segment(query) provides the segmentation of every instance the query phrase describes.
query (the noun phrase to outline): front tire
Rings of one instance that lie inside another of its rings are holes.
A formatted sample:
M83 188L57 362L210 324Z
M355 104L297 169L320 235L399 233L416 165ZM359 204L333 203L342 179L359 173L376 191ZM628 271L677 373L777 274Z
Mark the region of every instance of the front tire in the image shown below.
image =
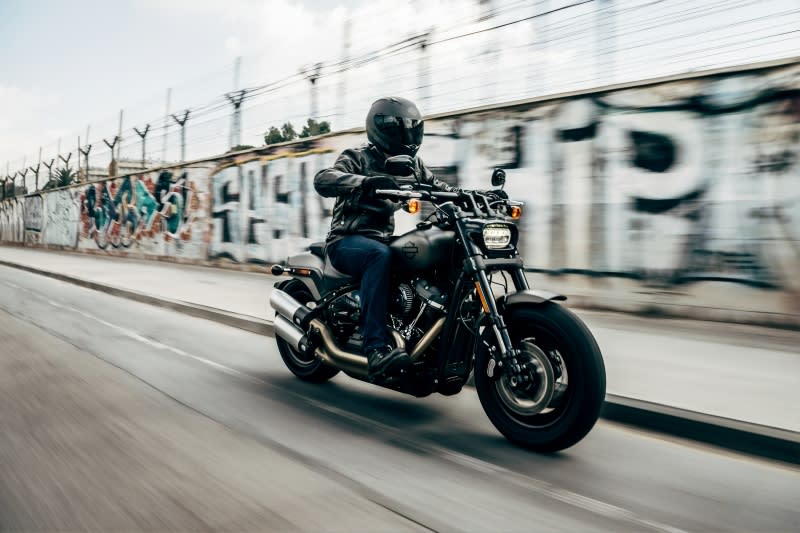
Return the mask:
M301 380L313 383L322 383L327 381L338 374L339 370L325 364L313 354L308 355L298 352L283 339L276 335L276 340L282 359L291 372ZM313 296L305 285L300 280L290 279L280 284L278 288L296 299L299 303L306 304L313 300Z
M495 369L493 378L488 376L487 369L491 359L485 343L476 355L475 384L480 401L488 417L499 431L512 442L535 451L547 453L565 449L580 441L591 429L598 418L605 396L606 378L601 352L592 334L579 318L570 311L552 302L537 305L518 305L507 309L504 319L515 349L525 348L520 358L537 368L537 386L524 389L514 386L506 372ZM492 331L486 328L482 339L492 345L497 343Z

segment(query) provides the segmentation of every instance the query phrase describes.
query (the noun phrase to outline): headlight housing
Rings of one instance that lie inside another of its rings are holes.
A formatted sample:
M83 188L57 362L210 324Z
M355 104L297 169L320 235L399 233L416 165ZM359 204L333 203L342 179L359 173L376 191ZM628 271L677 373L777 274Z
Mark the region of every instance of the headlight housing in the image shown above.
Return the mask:
M482 232L482 238L486 249L493 250L506 248L510 243L512 238L512 229L506 224L492 223L484 226Z

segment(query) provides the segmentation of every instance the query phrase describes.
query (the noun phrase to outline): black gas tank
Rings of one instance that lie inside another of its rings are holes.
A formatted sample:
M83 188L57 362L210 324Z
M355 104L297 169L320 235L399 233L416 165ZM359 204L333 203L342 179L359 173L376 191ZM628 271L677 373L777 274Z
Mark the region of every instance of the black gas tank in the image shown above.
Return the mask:
M435 227L425 229L417 229L400 236L390 244L396 267L414 271L420 271L428 269L439 263L450 260L456 232L441 230Z

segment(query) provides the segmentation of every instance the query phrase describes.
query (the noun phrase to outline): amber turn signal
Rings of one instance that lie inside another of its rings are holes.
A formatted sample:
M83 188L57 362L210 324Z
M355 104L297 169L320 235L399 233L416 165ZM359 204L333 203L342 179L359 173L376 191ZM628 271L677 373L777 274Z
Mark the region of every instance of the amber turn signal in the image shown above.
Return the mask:
M520 219L522 214L522 210L520 206L510 206L509 213L512 219L516 220Z
M405 209L409 214L415 214L419 212L421 206L419 200L415 199L410 199L406 202Z

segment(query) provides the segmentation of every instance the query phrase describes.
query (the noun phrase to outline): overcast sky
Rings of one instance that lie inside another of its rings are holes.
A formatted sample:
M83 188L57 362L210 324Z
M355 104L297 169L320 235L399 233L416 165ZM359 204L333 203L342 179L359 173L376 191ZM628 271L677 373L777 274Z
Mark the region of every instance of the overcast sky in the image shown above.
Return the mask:
M172 87L173 110L201 105L233 88L233 59L242 55L241 86L254 86L297 73L298 67L316 61L335 61L341 57L344 18L352 19L353 52L375 49L429 26L444 28L476 23L480 9L476 0L246 0L0 0L0 165L21 166L23 154L31 165L40 145L54 153L56 139L63 137L62 153L76 148L78 133L84 136L87 123L92 125L91 137L99 146L99 136L114 136L120 108L125 108L127 128L164 113L166 87ZM508 84L515 83L521 90L534 79L522 71L537 57L531 54L537 27L532 22L509 26L493 45L503 50L501 56L482 55L490 62L477 64L456 53L472 45L472 51L491 49L488 34L437 48L433 61L439 72L452 72L447 91L455 93L458 72L491 67L493 57ZM559 14L567 23L557 31L578 35L565 44L551 47L543 65L564 66L561 78L587 70L587 51L594 51L593 3L568 11L585 17L581 19ZM724 1L669 0L663 3L644 0L618 0L621 9L636 8L627 22L620 16L620 47L625 47L625 28L634 26L641 14L657 12L662 21L698 6L725 5ZM727 3L744 6L743 17L752 18L768 13L791 13L776 19L764 19L762 27L790 32L799 28L800 0L766 0L750 3L739 0ZM407 58L369 70L370 76L389 77L399 72L414 73L416 58ZM494 0L514 11L508 17L528 16L548 3L516 0ZM774 39L773 56L800 50L800 33ZM376 90L359 87L368 71L349 80L348 90L369 100ZM721 12L697 28L690 22L677 26L699 33L694 42L703 41L703 28L731 16ZM245 116L245 129L254 138L267 127L252 113ZM655 72L651 52L634 48L642 57L642 78ZM753 47L740 46L733 60L741 64L756 56ZM282 106L302 99L305 113L308 97L295 89ZM322 109L334 106L332 84L319 104ZM458 104L475 101L476 93L467 86ZM415 80L395 84L399 92L415 90ZM550 9L577 1L549 0ZM206 135L225 135L222 122ZM433 85L445 88L447 80L441 74ZM647 38L665 36L656 31L643 31ZM351 107L364 107L354 95ZM633 32L631 46L643 37ZM670 51L669 32L662 47ZM365 110L350 109L355 118Z

